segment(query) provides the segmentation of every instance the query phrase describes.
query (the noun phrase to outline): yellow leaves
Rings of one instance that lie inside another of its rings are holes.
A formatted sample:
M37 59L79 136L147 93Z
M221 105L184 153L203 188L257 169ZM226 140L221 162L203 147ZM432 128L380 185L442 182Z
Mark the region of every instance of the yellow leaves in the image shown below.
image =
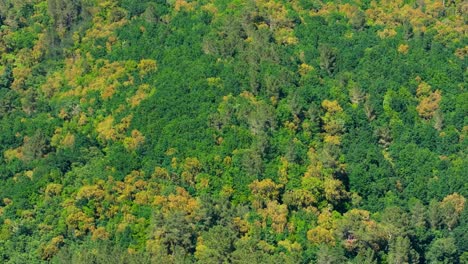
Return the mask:
M305 63L302 63L299 67L298 71L301 76L305 76L306 75L310 72L314 71L314 67L311 66Z
M343 240L343 246L349 251L357 251L368 248L371 248L376 251L381 250L384 245L383 241L387 239L388 235L385 231L385 227L378 223L370 219L370 214L368 211L357 209L352 209L343 215L343 218L338 221L337 230Z
M452 230L458 223L465 205L466 199L461 195L457 193L452 194L447 196L438 204L437 212L438 216L442 222L447 226L448 230Z
M223 160L223 164L226 166L231 166L232 164L232 157L228 156L226 156Z
M174 7L175 11L179 12L179 11L183 10L188 11L193 11L195 6L195 2L192 2L190 3L184 0L175 0Z
M436 112L439 108L439 104L442 98L441 94L439 90L435 90L437 91L431 93L427 96L422 98L419 104L416 108L417 111L419 115L425 119L429 119L433 117Z
M232 186L228 185L224 185L221 190L220 193L221 196L224 197L231 197L234 192L234 190Z
M133 116L129 115L121 119L120 123L114 124L115 119L111 116L105 117L102 121L97 124L96 129L97 134L98 132L98 137L102 140L115 140L124 138L124 134L127 130L130 125ZM129 143L141 143L142 137L141 133L132 131L132 138Z
M466 200L463 196L457 193L453 193L453 194L447 196L443 199L441 203L441 207L452 206L453 206L454 210L457 214L459 214L463 211Z
M339 11L343 13L349 18L357 11L357 7L349 4L350 3L347 3L339 6Z
M256 180L249 185L250 190L251 189L254 206L254 207L258 208L261 207L264 202L272 200L276 200L279 194L279 190L280 186L275 183L270 179L266 179L261 181Z
M55 72L49 76L46 81L41 87L42 92L49 98L50 98L56 94L60 89L63 85L64 79L63 81L63 77L59 72Z
M14 223L11 219L7 218L3 221L3 223L0 227L0 239L3 241L8 241L9 239L13 234L16 228L16 223ZM1 208L1 210L2 212L4 208Z
M468 46L464 46L466 47L456 49L455 54L459 59L463 60L468 54Z
M335 120L331 119L333 120L328 120L323 126L323 128L327 134L324 134L324 142L332 143L337 145L340 144L340 137L337 135L342 132L344 125L343 123L338 120Z
M325 198L331 203L337 205L340 201L340 200L344 199L348 197L348 193L347 193L343 184L340 180L328 178L327 177L324 181L324 186Z
M208 259L210 255L210 250L207 246L203 244L203 239L200 235L197 239L197 242L194 255L198 260L204 259Z
M123 132L127 130L127 129L130 125L131 121L133 117L133 115L131 114L127 116L126 116L123 118L122 118L120 123L116 125L116 127L119 132Z
M113 127L114 118L111 116L107 116L105 119L98 124L96 130L98 133L100 138L106 140L116 140L117 136L117 132L116 131Z
M209 77L208 79L207 77L207 82L209 86L214 87L220 87L222 86L222 82L221 78L217 77Z
M65 147L69 148L73 146L75 142L75 138L73 134L69 133L67 133L64 137L61 142L61 146L62 145Z
M307 239L312 243L316 245L322 243L327 244L333 246L335 245L335 239L333 235L333 232L320 226L317 226L307 232Z
M192 185L194 184L194 180L197 174L200 172L201 168L201 164L197 158L186 158L183 164L183 168L184 170L181 175L184 182L188 183Z
M117 193L118 197L116 199L117 201L122 203L131 199L134 198L135 193L152 187L152 185L148 185L148 183L141 179L144 177L144 173L140 171L133 171L128 175L126 176L123 182L119 181L115 182L113 189ZM144 198L143 196L139 198Z
M333 219L332 214L329 209L324 209L320 214L318 217L317 222L319 225L327 229L331 230L336 228L336 221Z
M102 99L109 99L115 93L117 88L121 86L119 80L122 78L128 78L128 73L125 67L125 62L114 62L110 63L106 60L98 60L94 65L104 65L94 70L99 73L98 77L92 79L88 86L84 89L81 95L84 95L91 91L100 91Z
M134 185L138 190L142 190L146 187L147 183L147 182L141 179L137 180L134 184ZM143 177L145 173L139 172L138 171L139 177Z
M128 21L125 19L115 19L119 20L111 23L102 21L106 18L97 15L93 17L93 27L87 30L85 36L80 40L84 43L94 45L94 40L100 38L104 39L109 37L115 34L115 30L120 27L124 26ZM109 11L105 12L110 16L113 12ZM101 6L102 9L106 9L107 7Z
M178 159L175 157L174 156L171 160L171 166L174 170L175 169L178 167Z
M343 110L339 104L336 100L332 101L328 100L324 100L322 103L322 107L328 112L333 114L334 113L342 112Z
M87 60L91 58L88 57L82 58L81 54L82 53L78 50L74 52L73 56L70 57L65 60L64 75L65 79L69 82L70 85L74 87L78 86L78 78L83 75L84 71L83 66L82 66L86 59ZM92 63L91 59L89 62L88 60L87 63Z
M320 178L322 174L321 172L323 167L323 163L319 160L318 155L315 149L314 148L310 148L307 154L309 159L310 164L307 168L307 171L305 172L303 181L308 178Z
M134 96L133 96L128 100L132 108L138 106L141 102L142 101L147 98L151 89L149 85L148 84L144 84L140 86Z
M308 208L310 209L313 205L317 203L317 199L316 198L310 191L301 189L294 189L296 190L291 190L287 192L283 195L283 201L285 204L299 208Z
M242 233L247 233L249 230L249 222L239 217L235 217L234 219L233 217L233 224L236 228L238 230Z
M126 137L124 140L124 147L128 150L132 151L136 149L145 142L145 138L142 133L135 129L131 131L131 137Z
M13 202L14 201L9 198L3 198L3 203L8 206L9 205L13 203Z
M350 31L349 31L345 33L344 37L349 40L351 40L354 36L354 32Z
M420 6L416 8L409 3L405 3L401 1L392 1L384 2L380 1L371 3L371 8L367 9L366 13L372 24L388 27L377 34L382 38L392 37L396 34L395 29L404 23L408 23L412 28L415 33L425 32L429 26L437 30L436 40L445 44L452 43L461 42L460 36L464 36L466 29L466 24L461 14L450 12L443 4L444 1L424 1L424 9ZM442 19L442 14L444 15L446 19Z
M365 210L357 209L352 209L343 215L346 217L352 219L358 219L362 221L370 221L370 212Z
M46 50L47 39L46 41L47 35L44 33L39 33L38 36L38 42L37 40L31 52L31 54L32 58L36 61L40 61L42 58Z
M152 175L151 174L152 178L159 179L169 179L169 175L168 171L164 168L160 167L156 167Z
M390 29L386 28L382 30L377 32L378 36L382 39L389 38L396 36L397 32L393 29Z
M155 255L159 253L162 249L163 247L161 241L158 239L148 239L146 242L146 247L145 247L147 251L148 252Z
M88 53L83 59L83 57L78 50L74 55L66 60L64 72L64 79L72 89L71 89L59 95L63 98L70 96L77 96L83 98L89 93L95 91L100 92L102 98L106 100L110 99L122 85L121 80L125 86L133 83L131 72L135 70L137 66L136 62L132 61L122 61L112 62L103 59L95 60ZM87 69L89 65L93 65L91 69ZM53 82L52 80L48 80L48 83ZM92 71L86 75L85 73L89 71Z
M76 198L77 200L82 199L88 199L103 200L105 195L105 193L99 186L95 185L91 185L91 186L88 185L86 186L81 187L77 194Z
M109 238L109 234L104 227L99 227L94 230L93 230L91 238L93 241L100 240L107 240Z
M205 177L197 177L197 180L196 189L200 191L208 188L209 186L209 178Z
M339 6L339 11L345 14L348 19L350 24L356 29L361 29L365 24L366 20L365 13L360 10L359 8L354 5L349 5L351 4L347 3Z
M23 152L22 151L22 147L19 147L15 149L9 149L4 152L4 157L7 162L11 162L12 160L17 159L23 160L24 158Z
M401 44L398 48L398 52L403 54L407 54L409 50L409 45L405 44Z
M279 175L280 181L282 184L286 184L288 181L289 176L288 175L288 169L289 163L287 159L283 157L280 158L281 163L279 167L278 173Z
M324 142L336 145L340 145L340 135L343 131L344 127L343 110L337 101L324 100L322 103L322 106L326 111L325 115L322 118L323 122L324 138Z
M92 230L94 227L94 221L93 217L89 217L84 213L80 211L72 213L67 215L66 221L65 221L69 229L73 231L76 237L80 237L86 234L86 232Z
M165 205L163 204L167 201L166 197L159 195L158 195L154 197L153 204L156 205Z
M433 119L433 127L439 131L443 128L443 117L441 111L439 111L439 104L442 98L441 94L439 90L432 92L432 88L429 84L425 82L418 76L415 80L419 83L416 91L416 95L419 101L419 105L415 108L420 116L427 120Z
M401 25L402 21L409 21L418 31L425 24L428 17L422 12L420 8L413 8L411 5L405 4L400 1L390 1L386 3L380 2L381 3L373 2L372 7L366 10L366 14L370 20L372 24L385 26L392 30L398 26ZM380 37L385 38L385 35Z
M433 17L436 18L440 16L443 12L445 8L445 7L442 1L427 1L429 2L426 6L426 13L427 13Z
M184 163L183 166L184 170L187 171L191 172L196 173L201 170L201 165L200 161L196 158L186 158Z
M298 38L294 34L294 29L293 31L294 24L288 16L288 12L285 6L281 3L276 1L268 0L260 0L255 2L258 8L259 12L254 15L263 17L264 21L268 21L268 23L260 22L256 24L258 30L268 30L272 32L274 36L277 43L287 45L294 45L298 43ZM251 42L252 38L248 38L247 42Z
M54 134L51 139L51 145L58 148L70 148L74 146L75 141L75 137L72 133L68 132L64 135L63 136L63 132L62 128L57 128L54 133Z
M85 113L82 112L82 114L81 112L78 120L78 125L82 126L86 124L88 121L88 119Z
M270 29L274 31L278 28L286 28L294 26L292 22L288 17L288 11L282 3L276 1L270 0L260 0L255 2L258 7L261 15L269 21L269 25Z
M137 66L139 71L140 76L144 76L157 70L157 64L155 60L149 59L142 59Z
M13 68L13 76L14 80L12 84L11 83L11 88L15 90L21 90L26 89L26 85L25 84L26 80L31 74L32 70L28 67L20 66L16 66L18 67Z
M266 208L260 209L258 211L261 216L262 214L263 220L263 225L266 226L267 220L271 220L271 226L274 231L278 233L282 233L287 223L287 219L288 211L287 206L284 204L280 204L276 201L270 201L266 203Z
M187 220L194 220L198 219L198 211L200 206L198 202L195 198L191 197L189 193L185 189L181 187L176 187L176 194L171 194L167 197L161 196L156 196L153 203L155 205L161 206L161 210L166 216L175 212L184 212Z
M116 83L118 82L107 85L101 92L101 96L104 100L108 99L114 95L115 94L118 83Z
M212 13L213 15L217 15L218 13L218 8L214 5L216 4L210 3L208 3L206 4L201 7L202 9L202 10Z
M41 256L43 260L48 260L52 258L59 250L59 247L63 244L64 240L64 237L60 235L60 236L55 237L46 245L42 247L42 251Z
M240 95L243 99L244 98L253 103L256 103L257 101L253 93L250 92L245 90L246 91L241 92ZM226 96L223 97L223 101L227 101L234 98L233 97L230 93L230 95Z
M117 43L117 37L116 37L112 35L108 37L108 41L106 43L106 50L109 52L113 51L112 50L112 46Z
M31 210L22 210L20 213L21 217L24 219L32 220L35 214L35 211Z
M147 205L151 204L153 197L149 191L141 191L137 193L136 192L134 201L136 204L143 205Z
M288 239L286 239L278 242L278 246L282 246L283 247L290 252L301 252L302 248L301 245L297 242L292 242Z
M177 153L177 149L173 148L169 148L165 153L165 155L170 156L172 156L176 154Z
M417 89L416 93L417 97L424 97L429 95L431 91L431 86L425 82L420 80L420 78L416 78L418 79L416 80L420 82L417 88Z
M264 240L260 240L257 244L257 247L261 250L270 254L272 254L275 249L275 246L271 244Z
M277 43L289 45L293 45L298 44L299 41L297 37L295 37L294 32L295 31L291 28L279 28L275 33L275 38Z
M60 195L61 191L62 191L63 187L61 184L53 183L51 183L46 186L45 193L48 197Z
M308 240L315 244L325 243L331 245L335 245L335 238L333 234L336 227L336 223L332 217L332 215L329 209L325 209L319 214L317 222L319 226L313 228L307 232L307 236Z
M340 142L340 137L336 135L324 135L324 142L327 143L334 145L340 145L341 141ZM330 130L330 128L327 129Z

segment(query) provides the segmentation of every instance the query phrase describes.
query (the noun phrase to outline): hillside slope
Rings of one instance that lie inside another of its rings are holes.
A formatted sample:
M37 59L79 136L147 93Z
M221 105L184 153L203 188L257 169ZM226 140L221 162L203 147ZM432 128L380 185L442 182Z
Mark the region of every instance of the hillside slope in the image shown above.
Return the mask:
M418 0L363 0L359 1L251 0L0 0L0 263L420 263L468 263L468 217L465 203L468 192L468 119L466 1Z

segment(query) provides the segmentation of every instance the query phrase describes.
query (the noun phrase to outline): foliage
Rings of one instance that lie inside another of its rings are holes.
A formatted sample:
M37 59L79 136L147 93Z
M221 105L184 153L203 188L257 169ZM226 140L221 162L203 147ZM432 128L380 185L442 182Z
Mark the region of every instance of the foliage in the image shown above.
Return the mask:
M466 4L462 1L411 1L245 0L162 1L138 0L0 0L0 231L0 263L466 263L468 258L467 182L468 94L466 90L467 44L466 29Z

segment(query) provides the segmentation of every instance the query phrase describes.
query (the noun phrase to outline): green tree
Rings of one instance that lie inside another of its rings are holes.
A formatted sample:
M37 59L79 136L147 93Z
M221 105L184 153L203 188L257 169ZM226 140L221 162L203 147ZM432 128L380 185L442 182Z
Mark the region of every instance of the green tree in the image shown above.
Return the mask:
M321 69L327 72L329 74L327 75L332 75L336 70L337 64L336 66L337 60L337 54L336 49L333 48L328 45L322 45L319 47L319 51L320 57L319 55L320 65Z
M230 255L235 249L234 243L238 239L236 232L232 228L221 226L214 226L206 232L199 237L196 249L195 256L200 263L230 263Z
M397 236L390 244L390 247L388 255L388 263L391 264L417 263L419 263L419 257L416 251L411 248L411 243L408 237Z
M455 240L451 237L447 238L440 238L433 241L430 246L426 254L426 258L428 261L428 263L440 264L444 264L455 263L457 258L457 249L455 245Z

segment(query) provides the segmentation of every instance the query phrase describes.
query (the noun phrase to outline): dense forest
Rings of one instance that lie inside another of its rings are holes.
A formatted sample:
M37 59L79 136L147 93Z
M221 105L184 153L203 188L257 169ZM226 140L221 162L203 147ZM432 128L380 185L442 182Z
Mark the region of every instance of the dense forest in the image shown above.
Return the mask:
M457 0L37 0L0 0L0 263L319 263L392 264L415 263L468 263L468 148L468 97L467 84L468 40L468 1Z

